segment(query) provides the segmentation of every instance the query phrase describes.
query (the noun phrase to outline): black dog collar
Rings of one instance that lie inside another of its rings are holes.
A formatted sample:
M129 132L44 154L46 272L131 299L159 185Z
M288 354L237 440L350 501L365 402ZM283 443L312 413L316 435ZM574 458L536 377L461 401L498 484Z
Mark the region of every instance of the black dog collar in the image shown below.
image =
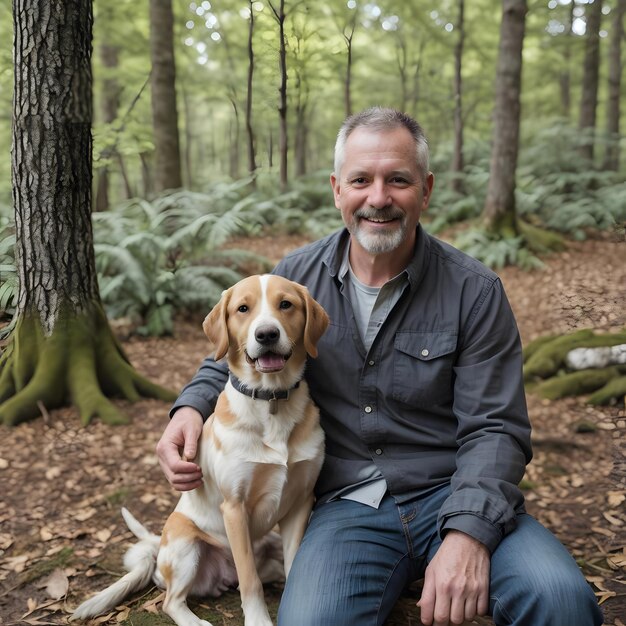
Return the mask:
M291 391L299 387L300 381L296 382L294 386L288 389L271 390L251 388L241 381L233 374L229 373L230 382L236 390L243 394L256 400L260 400L269 401L269 410L270 414L275 414L277 410L277 400L288 399Z

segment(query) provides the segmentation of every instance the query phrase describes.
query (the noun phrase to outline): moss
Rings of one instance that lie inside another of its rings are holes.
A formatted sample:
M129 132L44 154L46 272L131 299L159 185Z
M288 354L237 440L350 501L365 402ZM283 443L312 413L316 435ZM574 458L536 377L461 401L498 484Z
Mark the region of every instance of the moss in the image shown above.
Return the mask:
M524 379L528 380L534 377L547 378L553 375L564 365L564 361L569 351L581 347L594 347L611 346L626 342L626 332L613 334L595 335L591 329L584 329L571 334L560 336L537 348L524 365Z
M523 349L523 358L525 362L539 350L539 349L558 337L560 335L546 335L537 338L526 345Z
M590 396L588 400L589 403L595 405L606 405L614 403L624 403L626 395L626 376L620 376L611 380L603 387Z
M605 385L610 380L618 375L618 370L615 366L606 368L591 370L583 370L561 376L551 378L536 387L535 392L542 397L548 399L553 400L565 397L581 395L594 391Z
M47 560L40 561L20 574L18 580L18 586L25 585L51 573L58 568L65 568L70 562L74 553L73 549L69 547L65 547L51 558Z
M517 224L520 233L523 235L529 249L536 254L543 254L551 252L558 252L566 249L565 239L556 233L540 228L522 220L518 220Z
M65 313L60 315L51 336L45 336L37 313L26 313L19 319L0 367L0 418L4 424L11 425L37 417L40 413L42 404L46 409L53 409L72 402L78 408L82 422L86 424L97 415L104 423L115 424L127 422L127 418L108 398L117 396L134 402L143 396L172 401L175 397L174 393L150 382L133 369L109 327L104 311L99 303L94 304L81 314Z

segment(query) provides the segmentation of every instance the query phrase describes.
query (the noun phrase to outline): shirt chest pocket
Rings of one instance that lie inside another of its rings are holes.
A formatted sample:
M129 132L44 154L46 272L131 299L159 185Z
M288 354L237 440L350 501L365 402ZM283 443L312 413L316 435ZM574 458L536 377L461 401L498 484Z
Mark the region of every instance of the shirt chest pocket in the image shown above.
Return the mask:
M394 341L394 357L392 395L394 399L411 405L426 406L451 404L453 392L453 367L456 354L457 334L449 331L433 332L401 331L396 334Z

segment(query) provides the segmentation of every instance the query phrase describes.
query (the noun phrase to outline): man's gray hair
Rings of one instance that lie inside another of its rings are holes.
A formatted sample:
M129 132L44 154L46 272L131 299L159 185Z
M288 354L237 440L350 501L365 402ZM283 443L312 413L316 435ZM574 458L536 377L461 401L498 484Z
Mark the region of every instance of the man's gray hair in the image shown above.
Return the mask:
M429 171L429 155L428 144L423 130L419 124L410 116L395 109L376 106L369 108L346 119L339 130L335 146L334 159L334 173L338 177L345 158L345 145L349 136L355 129L363 127L373 131L388 131L400 127L406 128L414 139L416 147L416 163L424 179Z

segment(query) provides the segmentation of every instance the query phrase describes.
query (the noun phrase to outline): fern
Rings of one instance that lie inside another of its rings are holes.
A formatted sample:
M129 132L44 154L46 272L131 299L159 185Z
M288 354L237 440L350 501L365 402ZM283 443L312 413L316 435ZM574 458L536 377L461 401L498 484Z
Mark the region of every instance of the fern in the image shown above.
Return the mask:
M523 237L507 238L496 238L482 230L475 229L464 231L455 241L454 245L493 269L500 269L509 265L516 265L525 270L536 269L543 266L540 260L525 247Z

